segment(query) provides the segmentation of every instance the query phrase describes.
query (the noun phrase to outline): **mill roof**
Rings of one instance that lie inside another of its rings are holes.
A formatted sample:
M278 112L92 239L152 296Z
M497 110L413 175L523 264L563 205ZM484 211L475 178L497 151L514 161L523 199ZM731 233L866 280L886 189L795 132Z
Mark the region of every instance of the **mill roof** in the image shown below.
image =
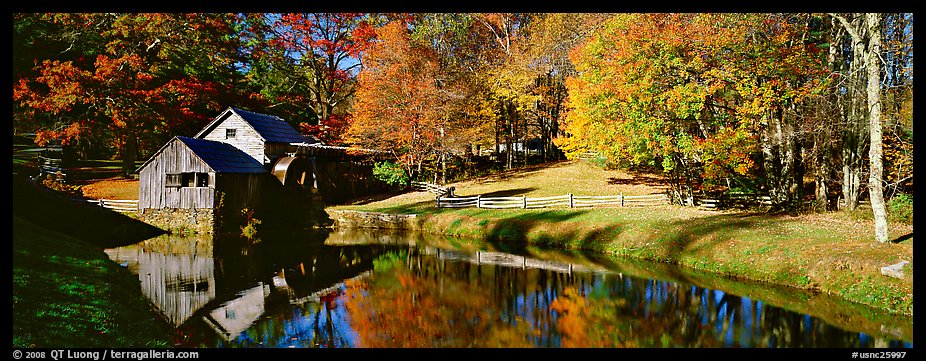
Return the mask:
M314 137L302 135L288 123L280 117L253 112L234 107L230 107L224 111L197 134L194 138L202 138L224 120L232 113L237 114L261 136L265 141L287 143L309 143L307 144L320 143Z
M239 149L229 144L221 142L181 136L175 136L138 168L137 173L155 158L170 144L175 140L182 142L187 148L204 162L214 171L218 173L263 173L268 171L259 162Z

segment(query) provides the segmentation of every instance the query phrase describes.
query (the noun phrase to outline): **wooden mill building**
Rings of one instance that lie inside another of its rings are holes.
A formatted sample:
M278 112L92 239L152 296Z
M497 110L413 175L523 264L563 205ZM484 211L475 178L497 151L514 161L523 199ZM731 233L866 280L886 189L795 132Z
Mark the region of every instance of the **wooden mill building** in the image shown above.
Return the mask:
M368 186L359 186L372 180L372 166L366 162L359 162L355 152L348 152L349 148L326 146L313 137L301 134L282 118L231 107L222 112L193 137L175 136L157 151L139 169L139 210L140 214L189 210L181 216L194 218L188 211L202 210L208 212L222 207L231 215L245 208L260 209L265 206L281 206L280 199L302 198L312 190L317 194L358 193L356 189L369 190Z

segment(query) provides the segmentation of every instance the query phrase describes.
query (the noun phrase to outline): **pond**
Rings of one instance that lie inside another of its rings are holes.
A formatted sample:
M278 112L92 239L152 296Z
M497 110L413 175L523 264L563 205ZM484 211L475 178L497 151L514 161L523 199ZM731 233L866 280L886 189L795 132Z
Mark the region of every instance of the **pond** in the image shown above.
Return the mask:
M596 254L535 248L509 248L504 245L419 234L359 229L273 236L254 242L234 238L216 239L165 235L128 246L105 250L109 257L137 274L147 297L176 328L177 346L220 348L249 347L295 348L423 347L704 347L708 348L887 347L912 347L912 317L892 315L824 295L700 274L662 264L627 260Z

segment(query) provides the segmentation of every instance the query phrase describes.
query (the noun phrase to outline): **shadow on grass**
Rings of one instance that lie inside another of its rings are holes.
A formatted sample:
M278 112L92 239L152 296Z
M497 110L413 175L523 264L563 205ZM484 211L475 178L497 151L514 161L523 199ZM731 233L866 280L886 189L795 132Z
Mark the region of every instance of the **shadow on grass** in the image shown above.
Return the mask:
M544 169L562 166L570 163L567 161L551 161L549 162L525 166L518 166L512 169L503 171L474 180L476 184L482 184L522 178L533 174Z
M665 233L656 240L667 243L667 255L671 261L676 261L683 252L695 253L705 250L712 250L722 243L729 241L734 233L743 228L753 228L759 223L767 220L772 216L756 213L745 213L741 214L724 214L712 215L695 219L682 220L669 223L661 230ZM700 243L692 248L694 242Z
M98 247L107 248L133 244L146 239L166 233L166 231L117 212L88 204L73 201L64 194L44 189L22 176L13 174L13 213L47 229L67 234Z
M407 193L409 192L395 192L393 193L385 193L372 195L368 196L360 197L343 202L337 203L332 203L329 205L363 205L384 200Z
M518 188L498 191L487 193L481 194L482 197L510 197L522 195L538 189L534 187L527 187L525 188Z
M668 184L665 178L653 175L640 173L634 173L631 178L625 179L621 178L609 177L607 183L610 185L636 185L659 186L667 186Z
M561 223L577 217L588 212L587 210L570 211L562 210L552 210L548 211L523 213L497 219L493 226L483 225L482 233L487 242L498 249L505 252L522 253L529 243L544 245L562 244L566 240L576 239L577 232L556 233L556 237L544 234L539 236L531 243L528 239L528 234L536 227L553 223ZM594 237L590 235L580 241L583 243L588 242Z
M894 243L895 244L900 243L913 238L913 234L911 231L911 233L901 236L895 239L890 241L890 243Z

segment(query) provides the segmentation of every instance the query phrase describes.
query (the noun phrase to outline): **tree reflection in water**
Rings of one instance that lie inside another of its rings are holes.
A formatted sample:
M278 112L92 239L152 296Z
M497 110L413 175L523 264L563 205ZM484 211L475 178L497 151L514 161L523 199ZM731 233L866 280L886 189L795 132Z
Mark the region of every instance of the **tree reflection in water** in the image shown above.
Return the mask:
M888 336L847 331L811 316L736 295L681 282L632 277L615 268L563 263L560 259L537 259L533 256L488 252L479 253L437 249L421 245L371 244L328 245L317 242L263 242L246 252L228 245L201 250L191 244L173 240L141 244L107 251L116 261L128 263L130 271L143 271L140 281L162 274L162 282L142 282L145 292L164 313L179 323L178 342L187 347L756 347L912 347L911 343ZM165 244L182 245L159 249Z

